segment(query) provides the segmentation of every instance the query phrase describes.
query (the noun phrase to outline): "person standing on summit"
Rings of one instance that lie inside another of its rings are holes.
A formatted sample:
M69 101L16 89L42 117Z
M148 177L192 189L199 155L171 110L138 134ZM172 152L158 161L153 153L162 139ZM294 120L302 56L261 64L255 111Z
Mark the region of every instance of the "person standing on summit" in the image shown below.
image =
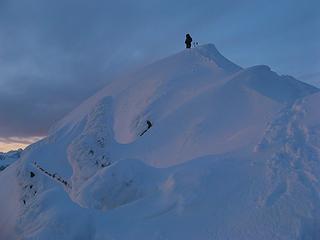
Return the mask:
M186 41L185 39L186 48L191 48L192 39L190 35L191 34L186 34Z

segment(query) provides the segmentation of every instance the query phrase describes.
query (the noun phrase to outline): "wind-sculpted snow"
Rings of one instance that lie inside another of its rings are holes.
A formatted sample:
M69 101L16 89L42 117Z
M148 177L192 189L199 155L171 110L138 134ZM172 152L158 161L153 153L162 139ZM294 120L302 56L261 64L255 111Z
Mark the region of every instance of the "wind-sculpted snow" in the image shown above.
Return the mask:
M100 171L82 186L79 196L77 196L78 202L83 206L103 210L112 209L145 197L157 191L159 181L160 183L160 170L149 167L142 163L136 160L123 160L116 163L107 168L105 168Z
M76 191L81 185L84 182L94 175L98 170L106 167L112 164L111 151L114 144L112 126L113 124L111 116L112 103L111 98L106 98L95 107L85 119L85 126L82 132L79 132L77 136L73 140L68 147L68 159L73 169L72 182L73 190Z
M307 124L304 120L315 114L306 111L309 103L306 103L307 98L298 100L292 105L282 111L273 123L269 127L263 139L258 148L261 151L267 151L272 149L272 154L266 162L267 166L265 175L268 181L266 195L261 198L263 205L269 206L275 206L286 211L290 214L299 216L303 208L305 212L304 218L298 220L299 225L296 227L298 239L316 239L320 238L320 187L319 176L320 164L319 151L320 135L314 132L314 127ZM320 118L317 119L317 126L320 122Z
M102 90L90 98L51 128L48 137L28 147L19 160L0 173L0 239L83 239L88 240L173 239L302 240L306 239L315 240L320 239L320 112L317 107L320 100L318 89L287 76L280 76L266 66L257 66L243 69L222 56L213 44L186 50L151 64L130 75L112 81Z

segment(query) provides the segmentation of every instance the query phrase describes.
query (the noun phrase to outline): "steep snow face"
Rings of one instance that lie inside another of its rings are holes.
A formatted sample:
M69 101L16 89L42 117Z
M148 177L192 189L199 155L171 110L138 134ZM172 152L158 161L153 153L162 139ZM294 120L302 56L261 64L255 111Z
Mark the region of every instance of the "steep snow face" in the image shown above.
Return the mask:
M320 115L318 109L319 96L318 89L287 76L279 76L266 66L259 66L243 69L222 56L213 44L209 44L184 51L156 62L128 76L112 81L102 90L81 105L52 128L48 137L30 146L23 152L21 159L0 173L0 192L0 213L0 238L11 239L221 239L318 239L320 222L319 153ZM12 199L7 197L10 193L8 189L13 189Z

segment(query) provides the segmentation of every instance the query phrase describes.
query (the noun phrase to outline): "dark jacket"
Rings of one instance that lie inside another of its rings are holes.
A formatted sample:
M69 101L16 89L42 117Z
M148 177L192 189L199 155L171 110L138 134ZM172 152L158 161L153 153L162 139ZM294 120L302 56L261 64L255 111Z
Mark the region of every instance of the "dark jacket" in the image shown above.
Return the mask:
M192 39L190 35L191 34L186 34L186 41L185 39L186 48L191 48Z

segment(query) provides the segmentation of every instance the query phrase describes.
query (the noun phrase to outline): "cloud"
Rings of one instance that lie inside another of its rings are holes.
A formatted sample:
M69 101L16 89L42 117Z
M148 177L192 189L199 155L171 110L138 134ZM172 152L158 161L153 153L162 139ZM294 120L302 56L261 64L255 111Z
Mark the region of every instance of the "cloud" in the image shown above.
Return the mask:
M154 13L158 11L153 6L161 6L160 1L146 1L139 3L128 1L117 1L113 2L100 0L88 1L65 1L33 0L26 2L12 0L0 2L0 137L16 136L25 137L37 135L45 135L50 126L82 101L103 86L112 77L122 72L142 64L149 59L159 55L161 48L155 48L158 42L166 38L160 31L154 33L154 25L162 28L169 23L170 19L155 17ZM174 14L174 7L171 11L166 9L169 15ZM149 40L152 38L158 38L158 40ZM152 23L145 20L152 19Z

